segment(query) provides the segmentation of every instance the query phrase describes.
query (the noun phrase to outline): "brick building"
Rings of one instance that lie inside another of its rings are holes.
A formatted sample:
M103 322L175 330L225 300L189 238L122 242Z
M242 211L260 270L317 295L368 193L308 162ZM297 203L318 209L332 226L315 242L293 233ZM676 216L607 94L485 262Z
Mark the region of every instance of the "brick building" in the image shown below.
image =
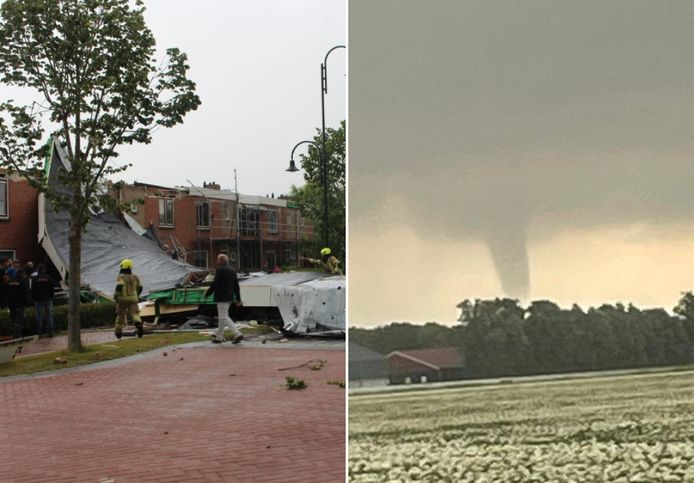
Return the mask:
M9 175L4 171L0 170L0 258L9 258L18 259L23 263L28 261L43 262L45 255L37 243L38 212L38 190L32 187L24 180L18 177Z
M124 185L115 191L121 202L129 204L126 213L142 227L150 230L161 243L177 250L180 259L197 266L206 267L213 265L218 253L228 253L233 265L245 271L258 270L266 266L297 266L307 241L313 239L313 229L302 218L296 205L286 199L258 196L240 195L228 190L223 190L213 182L202 187L166 187L137 182L131 185ZM0 171L0 257L10 257L25 261L44 262L47 257L38 243L38 191L22 179ZM307 251L306 256L316 255Z
M299 256L305 255L301 245L313 237L313 229L301 216L297 206L288 199L237 194L230 190L223 190L216 183L204 183L203 187L164 187L151 184L137 182L120 187L117 194L121 202L129 205L128 214L144 228L149 229L159 241L178 253L178 257L196 266L205 267L212 266L218 253L227 253L233 265L244 271L259 270L266 266L271 268L277 265L282 267L299 265Z
M394 351L386 356L389 367L390 380L392 384L401 384L409 381L414 383L425 382L437 382L463 379L469 376L466 366L466 362L461 349L456 347L439 348Z

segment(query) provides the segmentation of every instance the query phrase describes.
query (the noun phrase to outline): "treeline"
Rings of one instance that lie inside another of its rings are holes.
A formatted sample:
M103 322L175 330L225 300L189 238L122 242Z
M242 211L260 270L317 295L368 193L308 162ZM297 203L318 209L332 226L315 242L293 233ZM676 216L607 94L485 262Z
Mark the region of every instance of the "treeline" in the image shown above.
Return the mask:
M439 347L459 347L464 354L469 373L474 377L486 377L556 373L685 364L694 362L694 295L689 292L684 294L672 317L663 309L641 310L631 305L605 305L585 311L576 305L567 310L549 301L537 301L524 308L515 300L505 299L465 301L460 304L462 313L459 325L448 327L433 323L422 325L396 323L374 329L350 328L349 340L384 354L397 350Z

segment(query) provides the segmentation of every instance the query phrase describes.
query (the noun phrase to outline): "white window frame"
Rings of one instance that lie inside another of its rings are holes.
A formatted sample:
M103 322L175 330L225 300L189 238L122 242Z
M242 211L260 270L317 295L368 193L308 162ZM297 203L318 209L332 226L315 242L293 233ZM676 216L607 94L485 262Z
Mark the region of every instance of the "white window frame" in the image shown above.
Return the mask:
M268 210L268 233L273 233L271 234L279 233L279 214L277 210ZM274 223L272 218L274 217Z
M159 227L175 227L175 206L173 198L160 197L158 202L159 218ZM170 203L171 209L171 221L169 224L166 218L167 207ZM164 207L164 220L162 220L162 202Z
M5 185L5 197L4 201L5 207L5 213L0 213L0 219L4 220L9 219L10 208L9 207L9 189L10 191L9 185L8 178L3 176L4 177L0 177L0 184Z
M206 201L196 203L196 228L201 229L210 229L211 224L210 203ZM202 212L203 206L207 206L207 224L200 224L200 221L205 221L200 219L202 218Z
M16 258L16 250L10 249L0 249L0 259L5 258L7 258L11 260L15 260ZM11 253L11 256L5 255L2 254L5 253Z

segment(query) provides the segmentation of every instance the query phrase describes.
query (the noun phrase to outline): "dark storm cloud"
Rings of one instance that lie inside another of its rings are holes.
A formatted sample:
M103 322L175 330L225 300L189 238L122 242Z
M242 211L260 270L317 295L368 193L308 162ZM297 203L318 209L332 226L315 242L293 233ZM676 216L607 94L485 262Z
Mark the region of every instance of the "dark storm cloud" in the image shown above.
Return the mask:
M350 4L350 134L350 230L373 229L369 216L391 195L408 200L410 221L430 238L484 239L490 249L506 293L524 297L529 284L526 242L528 223L542 218L549 230L559 231L568 226L677 221L694 215L692 128L694 120L694 3L686 1L453 1L353 0Z

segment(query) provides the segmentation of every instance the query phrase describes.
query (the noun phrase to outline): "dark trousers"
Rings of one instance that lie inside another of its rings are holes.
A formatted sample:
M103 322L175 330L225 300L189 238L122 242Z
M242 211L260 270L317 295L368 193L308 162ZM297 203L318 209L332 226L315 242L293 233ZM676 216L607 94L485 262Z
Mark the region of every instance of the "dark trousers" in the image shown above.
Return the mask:
M10 307L10 319L14 326L14 331L13 338L21 338L23 333L24 313L24 306L18 307Z
M40 302L35 302L36 334L41 336L46 330L51 337L53 334L53 326L52 301L42 301Z

